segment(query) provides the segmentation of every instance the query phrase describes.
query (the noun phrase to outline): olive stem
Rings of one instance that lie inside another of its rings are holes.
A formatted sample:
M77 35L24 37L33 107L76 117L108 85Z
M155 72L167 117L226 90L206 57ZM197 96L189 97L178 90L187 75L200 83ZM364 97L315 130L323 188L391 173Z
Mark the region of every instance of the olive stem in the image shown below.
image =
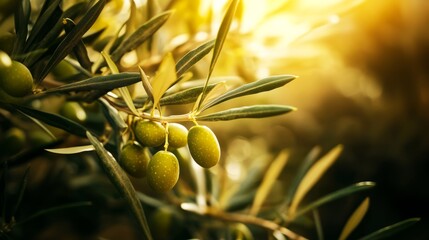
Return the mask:
M183 210L195 213L201 215L207 216L218 219L223 221L236 222L255 225L270 230L274 231L278 231L290 239L297 240L305 240L308 239L292 231L285 227L281 226L274 222L256 217L251 215L247 215L234 213L228 213L209 207L203 209L188 209L182 208Z

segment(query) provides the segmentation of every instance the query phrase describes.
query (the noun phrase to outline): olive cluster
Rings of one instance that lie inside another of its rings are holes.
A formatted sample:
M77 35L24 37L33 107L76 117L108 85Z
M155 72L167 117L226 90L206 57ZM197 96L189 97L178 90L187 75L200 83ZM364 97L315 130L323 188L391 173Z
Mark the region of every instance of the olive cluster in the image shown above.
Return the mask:
M164 125L158 122L140 119L133 124L133 132L137 141L132 141L124 145L121 150L119 156L119 161L123 169L130 175L136 177L146 177L148 183L151 188L158 192L165 192L171 190L178 181L180 169L179 162L175 154L171 152L172 150L188 146L192 158L203 168L210 168L216 165L220 158L220 147L217 138L210 128L206 126L196 125L188 129L184 126L178 123L169 123ZM153 156L150 152L154 152Z

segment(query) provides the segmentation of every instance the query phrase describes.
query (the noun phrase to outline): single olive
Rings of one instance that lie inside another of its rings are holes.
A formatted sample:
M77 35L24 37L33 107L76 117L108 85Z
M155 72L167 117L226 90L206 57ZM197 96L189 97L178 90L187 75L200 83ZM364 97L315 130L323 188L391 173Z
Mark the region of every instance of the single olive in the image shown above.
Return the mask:
M145 176L147 171L148 164L150 160L150 154L147 148L145 148L138 144L133 142L134 143L129 143L124 146L121 150L119 157L119 162L122 168L130 175L137 178L141 178Z
M83 123L87 120L87 114L86 112L81 105L77 102L67 101L61 107L59 111L60 114L65 117L76 122Z
M161 123L152 121L144 120L138 120L135 125L134 132L135 135L138 142L140 142L143 146L154 147L161 146L165 141L165 129L163 125Z
M8 66L4 66L0 67L0 85L4 92L11 96L16 97L23 97L31 93L33 88L33 80L32 75L28 68L23 64L17 61L12 60L12 63Z
M192 157L201 167L205 168L209 168L215 166L218 162L220 158L220 152L221 154L219 143L216 136L209 127L205 126L198 125L191 127L189 131L187 140L190 152Z
M178 123L170 123L168 126L168 139L169 147L174 148L178 148L183 147L187 145L187 138L188 132L187 128L182 125Z
M26 141L26 137L25 132L21 129L16 127L12 127L6 131L4 136L0 143L2 147L2 151L0 155L4 154L9 156L15 154L19 152L25 147Z
M170 152L162 150L156 153L150 161L148 167L147 176L147 180L150 187L154 190L158 192L165 192L170 190L174 187L178 180L180 171L179 164L178 160L174 154Z

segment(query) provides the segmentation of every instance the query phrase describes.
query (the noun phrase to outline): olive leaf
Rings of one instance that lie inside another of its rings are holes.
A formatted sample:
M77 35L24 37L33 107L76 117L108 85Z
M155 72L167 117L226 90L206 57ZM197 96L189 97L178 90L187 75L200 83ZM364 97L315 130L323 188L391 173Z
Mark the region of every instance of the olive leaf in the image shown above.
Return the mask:
M52 153L61 154L75 154L83 152L92 151L94 150L94 146L92 145L85 145L83 146L77 146L64 148L46 149L45 150Z
M321 147L319 146L315 146L307 155L302 162L297 170L293 179L286 194L286 196L282 207L281 208L281 212L287 211L286 210L290 203L300 183L307 172L313 164L317 159L321 151Z
M362 240L373 240L386 239L399 232L413 225L417 222L420 221L420 218L410 218L405 220L404 220L388 226L382 228L376 231L361 238L359 239Z
M73 49L74 56L75 56L77 60L84 69L88 71L92 71L91 70L92 63L89 57L87 49L83 41L84 40L80 40ZM67 34L76 26L72 19L66 18L64 18L63 23L65 27L65 30Z
M177 78L181 76L187 71L196 63L200 60L210 52L214 45L215 40L211 40L201 45L185 54L182 58L178 60L176 66L176 70Z
M202 90L204 88L200 86L200 87L187 88L187 89L174 93L164 96L160 99L160 105L171 105L186 104L195 102ZM212 83L214 84L209 84L207 91L211 91L216 85L217 87L217 83Z
M124 73L113 74L105 76L98 76L79 81L63 85L55 88L47 89L44 93L48 94L57 93L77 91L103 90L111 90L117 88L126 86L131 85L140 81L140 75L137 73L132 73L122 72Z
M22 112L43 122L54 127L56 127L75 135L82 137L85 137L87 129L85 127L78 123L56 114L46 112L34 109L19 105L14 104L10 104L12 107Z
M261 118L274 116L284 114L296 110L294 107L279 105L255 105L251 106L247 106L243 107L233 108L226 110L205 115L197 115L195 120L206 121L225 121L238 119L243 118Z
M375 183L373 182L360 182L341 189L331 193L313 202L306 206L301 209L299 209L296 215L297 217L302 215L309 211L317 208L327 203L352 194L355 193L371 189L371 188L375 187Z
M359 224L362 220L366 213L369 207L369 199L367 196L353 213L347 221L340 235L339 240L343 240L347 239L347 238Z
M120 87L118 89L127 106L131 111L131 112L137 116L139 116L139 114L133 103L132 97L131 96L129 92L127 87ZM104 52L102 52L102 54L104 58L107 63L110 70L112 74L118 74L119 72L118 68L117 67L110 57L109 55Z
M204 100L207 89L208 84L212 73L219 56L220 56L221 50L225 41L234 16L236 10L238 5L239 0L232 0L229 5L226 13L222 20L220 27L217 34L216 40L214 44L214 48L212 58L210 63L209 70L203 90L201 94L201 101L199 101L197 106L196 109L200 109L201 105L198 105Z
M54 0L52 1L46 0L38 17L32 28L25 45L25 51L34 49L34 46L44 38L49 31L51 31L54 26L58 21L63 13L59 6L61 0Z
M15 26L16 40L14 44L12 54L12 58L17 58L15 57L23 52L28 33L28 25L30 17L31 11L31 5L30 0L18 0L18 6L16 10L14 18L15 22Z
M288 83L297 77L290 75L281 75L279 76L273 76L261 79L241 86L231 90L223 94L209 102L200 108L200 113L214 106L231 99L262 92L269 91L282 86Z
M134 49L139 46L156 32L167 20L171 14L171 10L154 17L145 23L136 30L133 34L128 37L112 52L111 57L114 62L119 61L122 56L126 53Z
M71 33L66 34L64 38L56 48L53 53L44 67L34 78L36 83L40 83L44 79L51 69L55 66L71 52L74 47L78 44L82 37L86 32L93 24L96 20L100 14L106 3L106 0L97 0L99 1L95 4L88 11L70 32Z
M139 66L139 70L143 87L145 90L149 100L153 102L154 101L153 94L153 89L151 84L148 78L143 69Z
M157 107L161 98L167 90L174 82L177 79L176 74L175 67L175 63L173 57L171 53L168 53L164 58L158 70L153 78L151 82L154 108L155 107Z
M97 138L92 135L91 133L87 132L87 136L89 140L94 147L99 157L100 163L103 167L109 178L121 195L127 202L129 207L131 208L132 212L144 234L144 239L152 239L150 231L141 202L139 200L136 192L130 180L126 174L119 165L114 157L104 148L103 144L99 142Z
M250 210L250 214L256 216L261 208L275 181L278 177L287 163L289 158L289 151L283 150L270 165L260 185L257 190L253 203Z
M342 151L343 147L342 145L338 145L331 150L325 155L320 159L308 170L298 186L290 205L288 212L288 219L295 219L296 215L297 208L305 196L317 182L331 165L335 162L339 155Z

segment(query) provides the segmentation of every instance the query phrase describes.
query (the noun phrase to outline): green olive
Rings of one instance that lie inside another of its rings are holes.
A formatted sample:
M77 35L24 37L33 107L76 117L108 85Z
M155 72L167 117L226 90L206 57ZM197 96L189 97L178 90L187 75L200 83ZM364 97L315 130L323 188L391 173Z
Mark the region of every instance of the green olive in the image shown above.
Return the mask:
M0 67L0 85L4 92L11 96L16 97L23 97L31 93L33 88L33 80L32 75L28 68L23 64L19 62L13 60L9 66L4 66Z
M76 122L83 123L87 120L87 114L86 112L81 105L77 102L73 102L69 101L71 102L65 102L61 107L59 111L60 114L65 117Z
M20 129L16 127L12 127L6 131L4 137L1 142L2 149L3 149L1 153L0 154L11 155L15 154L22 150L25 146L26 140L26 136L23 130Z
M170 190L174 187L178 180L180 171L178 159L176 157L173 153L166 151L158 151L153 157L149 163L148 167L147 176L147 180L150 187L154 190L158 192L165 192Z
M211 129L206 126L197 125L192 127L189 131L187 140L190 152L192 157L201 167L205 168L209 168L215 166L218 162L220 158L220 152L221 154L219 143L216 136Z
M188 132L187 128L180 124L176 123L170 123L168 126L168 139L169 147L174 148L178 148L183 147L187 145L187 138Z
M136 143L127 143L122 149L119 155L119 162L123 169L130 175L134 177L139 178L146 176L147 169L150 158L150 154L147 148L144 148L140 145Z
M161 123L157 122L150 121L144 120L138 120L135 125L134 132L135 135L138 142L139 141L143 146L154 147L161 146L165 141L165 129L163 125Z
M65 60L63 60L60 62L53 68L51 73L52 73L55 79L61 81L65 81L69 80L72 76L74 76L80 72L68 62Z

